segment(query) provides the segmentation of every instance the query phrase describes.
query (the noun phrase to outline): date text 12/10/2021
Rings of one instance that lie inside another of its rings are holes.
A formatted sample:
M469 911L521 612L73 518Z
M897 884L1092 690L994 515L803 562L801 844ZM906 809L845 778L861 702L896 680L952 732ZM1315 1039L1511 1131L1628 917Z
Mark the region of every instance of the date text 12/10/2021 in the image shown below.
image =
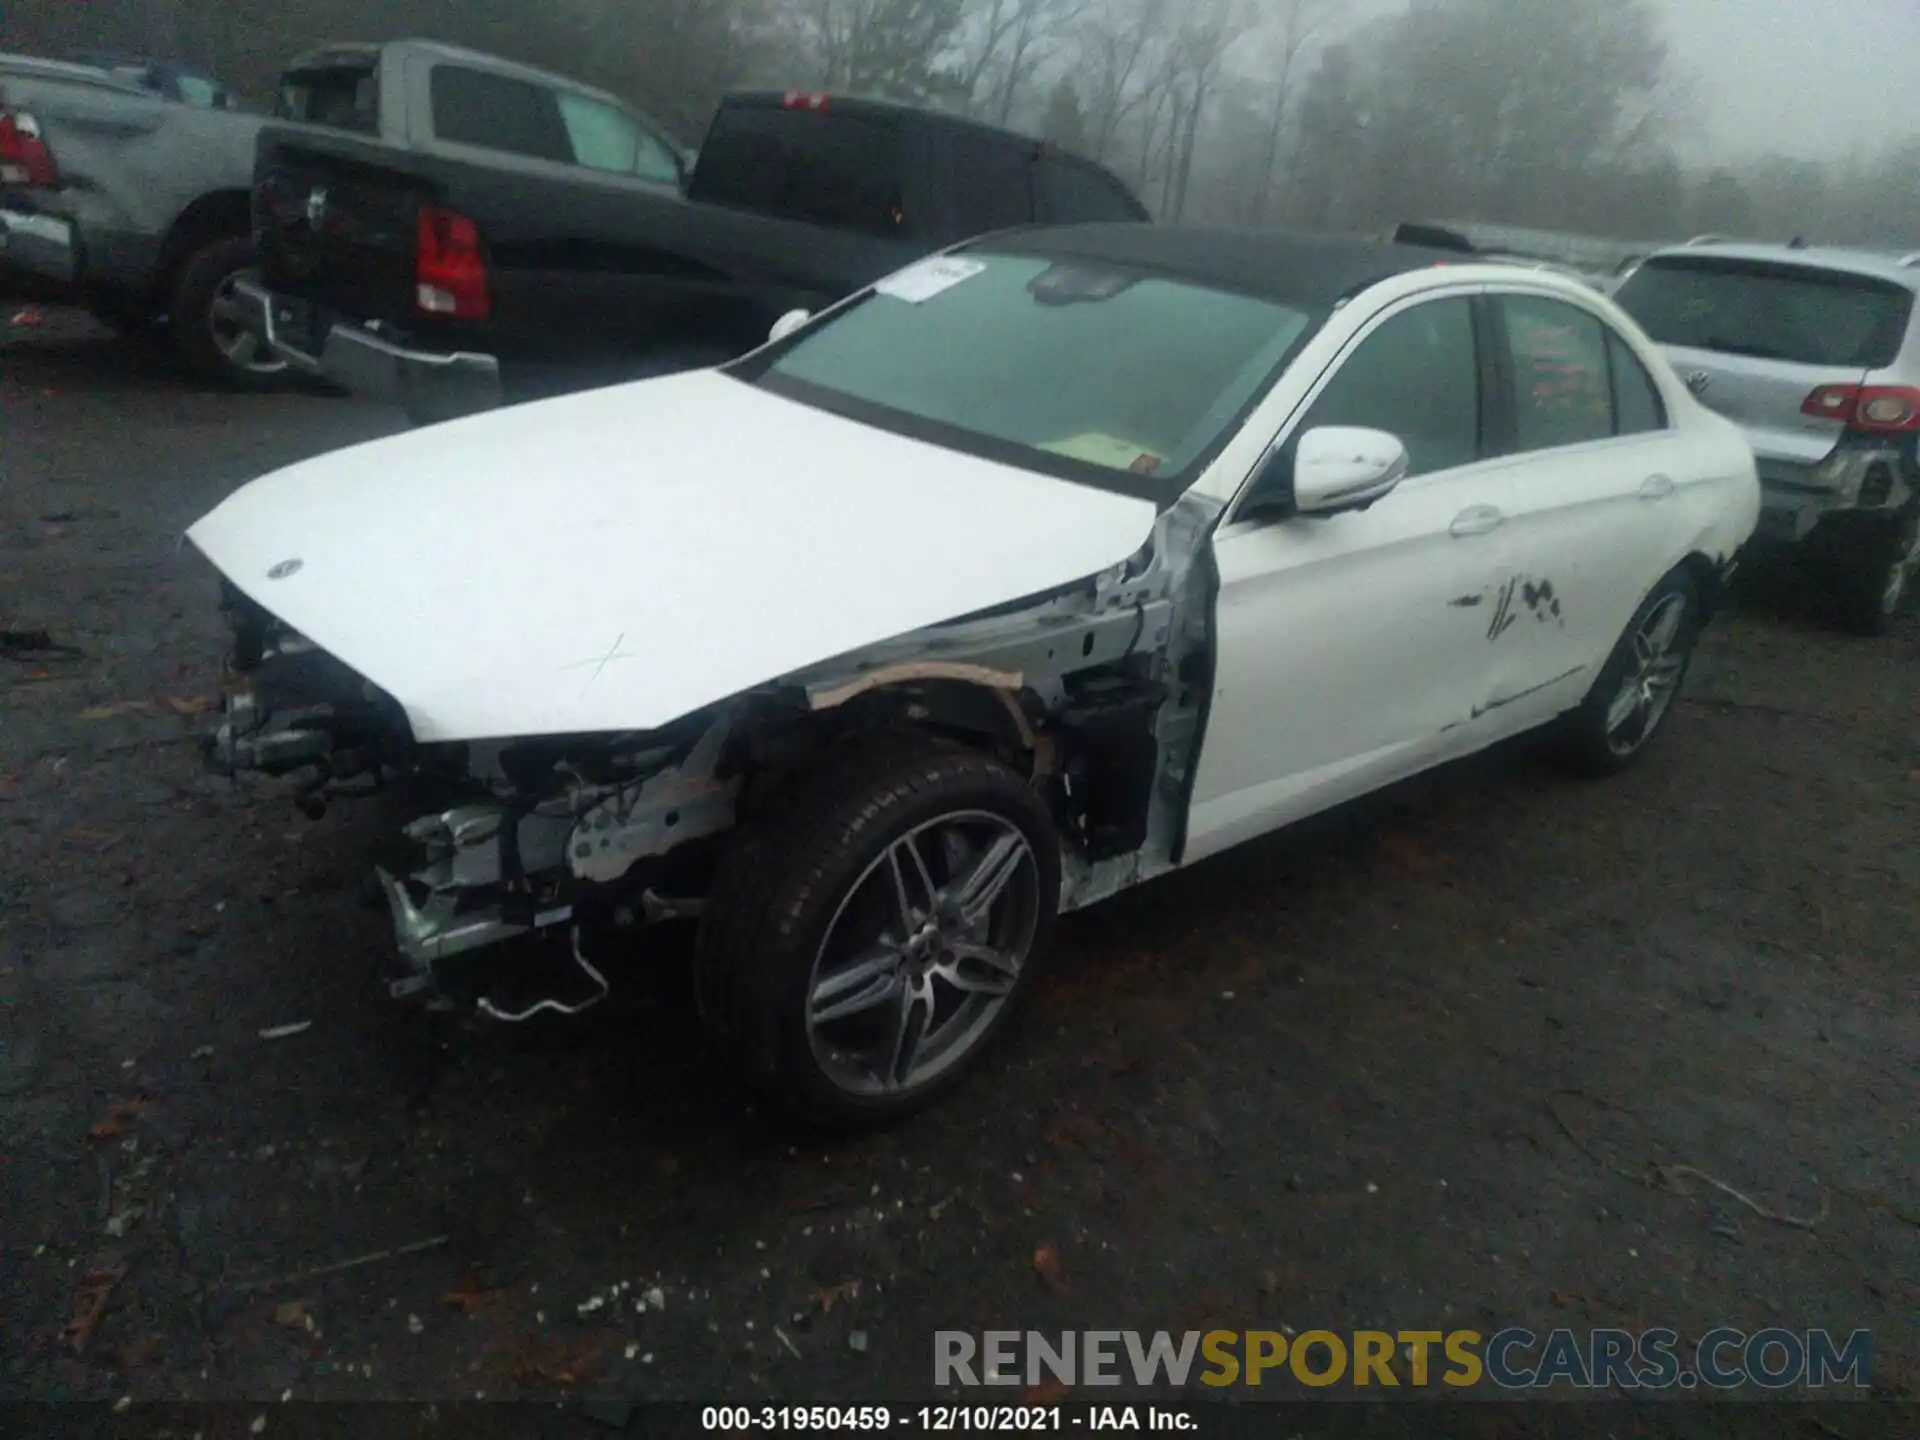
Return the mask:
M979 1433L1149 1431L1167 1433L1197 1431L1197 1418L1181 1410L1159 1406L1122 1404L1078 1407L1037 1406L940 1405L903 1408L880 1406L711 1406L702 1408L702 1429L711 1432L884 1432L898 1428L923 1433Z

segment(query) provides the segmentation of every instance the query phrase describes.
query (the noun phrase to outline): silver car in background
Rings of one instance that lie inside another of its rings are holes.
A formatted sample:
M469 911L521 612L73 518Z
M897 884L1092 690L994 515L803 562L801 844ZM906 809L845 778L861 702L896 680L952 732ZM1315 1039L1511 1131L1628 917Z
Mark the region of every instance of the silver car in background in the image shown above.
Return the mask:
M1755 451L1764 494L1758 544L1799 547L1829 570L1845 622L1864 633L1879 634L1912 602L1920 559L1920 463L1916 463L1916 437L1920 435L1920 329L1914 300L1920 289L1920 257L1818 247L1732 243L1707 238L1652 254L1632 272L1613 297L1660 345L1698 399L1741 425Z

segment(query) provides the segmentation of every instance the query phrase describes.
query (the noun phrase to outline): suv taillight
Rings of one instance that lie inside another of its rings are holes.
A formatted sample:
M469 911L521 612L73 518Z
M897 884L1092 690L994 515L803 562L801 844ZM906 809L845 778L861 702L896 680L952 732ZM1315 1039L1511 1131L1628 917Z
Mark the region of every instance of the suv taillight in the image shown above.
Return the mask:
M416 296L419 309L427 314L484 322L492 313L485 261L476 224L463 214L429 203L420 210L416 270Z
M1803 402L1802 412L1812 417L1837 421L1857 430L1882 433L1920 432L1920 388L1834 384L1817 387Z
M57 168L35 117L22 110L0 109L0 184L17 185L38 188L57 188L60 182Z

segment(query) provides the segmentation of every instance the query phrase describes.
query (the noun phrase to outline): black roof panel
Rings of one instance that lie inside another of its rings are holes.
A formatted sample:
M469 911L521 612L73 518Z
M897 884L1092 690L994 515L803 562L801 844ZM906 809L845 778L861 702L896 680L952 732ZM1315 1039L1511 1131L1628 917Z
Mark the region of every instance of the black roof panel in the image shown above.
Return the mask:
M978 244L1032 254L1078 258L1155 271L1211 286L1324 309L1392 276L1461 260L1456 253L1358 238L1149 224L1105 223L1017 230L983 238Z

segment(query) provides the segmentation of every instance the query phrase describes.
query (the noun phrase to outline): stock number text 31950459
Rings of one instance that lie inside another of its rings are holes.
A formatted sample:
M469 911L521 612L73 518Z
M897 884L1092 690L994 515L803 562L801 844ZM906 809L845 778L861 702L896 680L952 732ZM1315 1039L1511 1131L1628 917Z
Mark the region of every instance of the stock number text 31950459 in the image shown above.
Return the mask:
M1022 1406L937 1406L895 1410L882 1406L709 1406L702 1410L702 1427L708 1431L886 1431L898 1426L931 1432L999 1431L1003 1432L1059 1431L1063 1427L1059 1408Z

